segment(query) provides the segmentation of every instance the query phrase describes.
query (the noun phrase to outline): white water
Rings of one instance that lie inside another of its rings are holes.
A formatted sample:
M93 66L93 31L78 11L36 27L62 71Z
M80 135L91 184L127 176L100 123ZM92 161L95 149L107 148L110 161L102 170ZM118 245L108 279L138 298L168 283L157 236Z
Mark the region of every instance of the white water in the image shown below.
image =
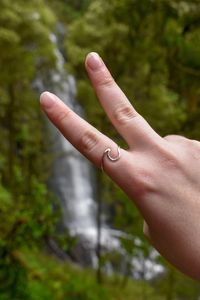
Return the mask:
M69 229L71 233L76 234L81 233L87 236L92 231L96 228L96 204L94 200L93 191L91 182L92 170L90 163L66 140L54 126L49 123L50 134L55 157L53 169L53 173L50 180L52 188L62 202L62 205L64 217L64 225ZM51 84L48 88L49 91L54 93L65 103L81 116L82 114L82 110L75 100L76 92L76 87L74 78L67 74L64 67L65 61L57 46L56 48L57 69L52 72L49 80ZM54 44L57 45L56 35L51 35L51 39Z

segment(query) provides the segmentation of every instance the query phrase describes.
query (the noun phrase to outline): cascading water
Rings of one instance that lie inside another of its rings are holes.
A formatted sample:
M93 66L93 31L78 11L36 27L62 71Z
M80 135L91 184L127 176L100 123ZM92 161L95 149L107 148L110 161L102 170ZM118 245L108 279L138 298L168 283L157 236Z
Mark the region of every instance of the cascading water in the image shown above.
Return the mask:
M97 233L96 218L96 203L94 200L94 192L92 182L93 171L90 164L63 136L49 121L48 123L51 148L54 158L52 173L49 180L49 186L57 196L61 203L63 214L63 224L69 231L71 235L81 237L82 251L87 251L87 259L85 258L88 264L96 265L95 251L94 250ZM49 72L46 78L38 79L35 81L35 85L40 92L46 90L47 90L55 94L74 111L78 114L83 115L82 109L75 100L76 90L76 84L73 76L67 74L64 66L65 62L57 44L57 37L53 34L51 34L50 38L55 47L55 53L57 60L57 64L56 69Z
M52 152L54 153L54 159L53 170L49 182L50 187L60 200L63 212L63 225L68 229L71 234L80 238L80 247L76 256L76 260L83 265L97 266L96 248L97 240L97 224L96 220L97 208L94 196L94 171L88 161L70 144L50 122L48 122ZM75 100L76 92L76 88L75 79L67 73L64 66L65 62L64 58L59 48L57 37L52 33L50 38L55 47L55 53L57 60L57 68L47 74L46 78L39 78L35 81L35 85L40 92L47 90L56 94L70 107L77 113L83 117L83 112L80 106ZM120 244L119 237L125 237L124 233L109 228L106 224L102 224L101 233L101 245L110 249L114 249L120 252L122 250ZM146 278L150 278L159 272L163 270L159 265L155 264L154 259L149 259L145 261ZM144 259L140 260L133 259L133 276L137 277L144 265ZM112 266L106 270L112 272ZM123 265L121 269L123 273Z

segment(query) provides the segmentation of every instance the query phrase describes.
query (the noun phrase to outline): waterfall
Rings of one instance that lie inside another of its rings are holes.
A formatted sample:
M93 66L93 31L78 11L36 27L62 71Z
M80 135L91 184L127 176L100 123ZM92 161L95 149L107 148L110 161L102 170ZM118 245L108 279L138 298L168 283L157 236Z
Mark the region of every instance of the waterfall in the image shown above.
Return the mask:
M87 252L87 264L95 266L96 262L95 248L97 236L96 213L96 203L94 199L94 190L92 180L94 171L89 161L84 158L63 136L52 123L48 121L47 123L50 140L50 147L53 154L53 160L52 173L49 179L49 184L50 188L58 198L61 204L63 215L62 226L68 229L70 235L77 236L81 239L81 243L82 251ZM65 61L63 55L59 49L58 42L56 35L52 34L50 36L51 41L55 46L55 55L57 60L57 64L55 69L48 72L45 78L37 78L34 84L40 92L47 90L55 94L68 106L79 115L83 117L83 111L75 99L76 95L76 85L74 77L68 74L65 69Z

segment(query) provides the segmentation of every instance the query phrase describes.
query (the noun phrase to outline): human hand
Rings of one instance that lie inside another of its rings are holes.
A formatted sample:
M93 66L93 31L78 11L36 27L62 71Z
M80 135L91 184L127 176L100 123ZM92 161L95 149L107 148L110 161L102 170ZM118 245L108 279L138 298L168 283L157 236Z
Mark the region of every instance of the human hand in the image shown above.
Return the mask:
M114 126L129 146L128 150L121 149L121 156L117 161L113 162L103 155L105 149L110 148L112 157L118 157L117 145L110 139L77 115L53 94L46 92L41 95L41 106L49 118L67 139L84 155L98 167L103 163L104 170L127 194L135 203L145 220L144 232L154 247L170 262L180 270L194 278L200 280L200 161L200 142L187 139L181 136L168 136L163 138L156 133L142 117L137 113L121 90L116 84L102 60L97 54L92 53L87 56L85 65L92 83L102 106Z

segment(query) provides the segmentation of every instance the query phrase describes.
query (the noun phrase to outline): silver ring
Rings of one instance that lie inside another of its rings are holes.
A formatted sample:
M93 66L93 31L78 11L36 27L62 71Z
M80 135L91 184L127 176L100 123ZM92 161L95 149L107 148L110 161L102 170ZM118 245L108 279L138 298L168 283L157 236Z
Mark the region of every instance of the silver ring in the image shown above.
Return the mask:
M111 153L111 149L109 148L106 149L103 154L101 162L101 170L104 171L104 159L105 155L106 155L108 159L112 162L115 162L119 160L121 156L121 150L119 146L118 145L117 152L118 150L118 155L116 157L112 157L110 153Z

